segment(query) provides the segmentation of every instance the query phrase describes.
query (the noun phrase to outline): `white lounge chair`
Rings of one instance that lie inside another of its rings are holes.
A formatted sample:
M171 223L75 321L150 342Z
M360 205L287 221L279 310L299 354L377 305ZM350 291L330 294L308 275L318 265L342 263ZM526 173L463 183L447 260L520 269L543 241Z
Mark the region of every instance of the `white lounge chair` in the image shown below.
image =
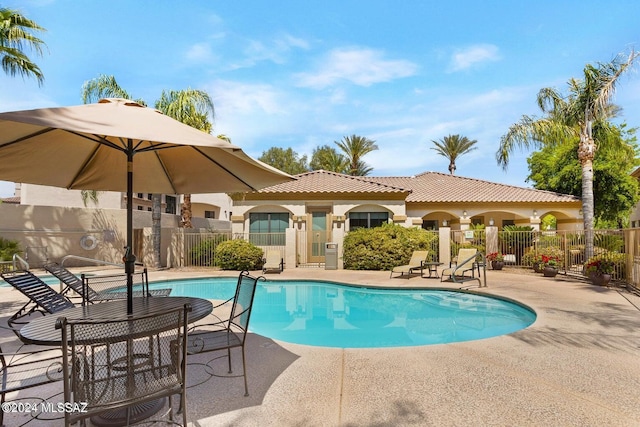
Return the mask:
M409 279L414 270L420 270L420 274L421 276L424 267L424 263L427 262L427 258L429 251L414 251L410 260L408 264L394 267L391 271L390 278L395 273L399 273L402 275L400 277L407 275L407 279Z

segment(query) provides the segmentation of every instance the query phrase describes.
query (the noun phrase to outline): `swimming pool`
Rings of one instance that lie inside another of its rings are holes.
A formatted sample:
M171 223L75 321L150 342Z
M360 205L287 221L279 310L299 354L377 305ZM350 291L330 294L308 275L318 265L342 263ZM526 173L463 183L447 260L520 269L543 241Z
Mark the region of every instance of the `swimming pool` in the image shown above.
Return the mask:
M412 346L447 343L481 339L511 333L531 325L536 319L536 314L525 306L506 300L466 292L445 290L373 289L320 281L287 281L259 282L255 298L250 330L267 337L288 342L316 346L347 348L368 348ZM172 287L172 296L187 296L226 300L234 295L237 278L210 278L206 279L190 279L149 283L151 289Z

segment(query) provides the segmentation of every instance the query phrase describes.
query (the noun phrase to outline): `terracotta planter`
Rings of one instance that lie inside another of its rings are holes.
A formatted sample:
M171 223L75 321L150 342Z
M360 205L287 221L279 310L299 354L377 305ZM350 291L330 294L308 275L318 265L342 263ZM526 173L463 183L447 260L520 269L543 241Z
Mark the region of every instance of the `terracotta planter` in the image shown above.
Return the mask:
M491 261L491 266L493 270L502 270L505 264L504 261Z
M557 275L558 271L558 269L554 267L546 266L543 269L543 273L544 277L554 277Z
M611 280L611 278L612 278L610 274L600 273L602 274L596 273L590 273L589 277L592 283L597 286L607 286Z

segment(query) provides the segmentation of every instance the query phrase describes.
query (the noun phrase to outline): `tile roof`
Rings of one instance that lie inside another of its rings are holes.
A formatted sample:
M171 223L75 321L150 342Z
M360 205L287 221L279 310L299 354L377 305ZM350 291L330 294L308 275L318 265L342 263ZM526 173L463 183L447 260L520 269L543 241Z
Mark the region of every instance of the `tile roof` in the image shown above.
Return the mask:
M394 186L400 186L411 189L412 193L407 198L407 202L576 202L581 200L575 196L553 192L502 184L478 179L470 178L436 172L426 172L410 177L366 177L370 180Z
M3 203L14 204L20 204L21 199L20 198L19 196L12 196L14 197L0 198L0 199Z
M259 193L315 193L370 193L409 194L410 190L387 183L371 181L366 177L351 176L329 171L321 170L318 170L296 175L296 180L264 188L259 191Z
M296 175L297 180L265 188L259 191L260 194L277 194L290 193L294 194L351 193L377 193L398 195L404 193L408 202L552 202L564 203L569 202L577 202L581 199L574 196L553 192L515 186L436 172L425 172L415 176L397 177L358 177L322 170L318 170Z

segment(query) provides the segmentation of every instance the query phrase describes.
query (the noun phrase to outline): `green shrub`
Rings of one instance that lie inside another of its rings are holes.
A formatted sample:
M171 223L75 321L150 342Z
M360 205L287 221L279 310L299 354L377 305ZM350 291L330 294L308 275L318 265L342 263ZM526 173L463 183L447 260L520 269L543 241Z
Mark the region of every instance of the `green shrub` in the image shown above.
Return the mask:
M240 239L223 241L218 244L215 255L216 265L225 270L256 270L262 267L263 261L263 250L248 241Z
M201 266L214 266L214 255L217 250L217 248L220 243L229 239L228 235L221 234L209 239L204 240L200 243L191 248L190 255L191 253L191 259L194 265Z
M21 253L18 241L11 240L0 237L0 261L11 261L14 254L18 254Z
M430 250L432 246L432 241L438 238L434 234L420 228L406 228L402 226L393 224L385 224L375 228L361 228L347 233L344 238L343 259L345 269L358 270L389 270L395 266L407 264L414 250ZM436 254L429 254L432 258Z

